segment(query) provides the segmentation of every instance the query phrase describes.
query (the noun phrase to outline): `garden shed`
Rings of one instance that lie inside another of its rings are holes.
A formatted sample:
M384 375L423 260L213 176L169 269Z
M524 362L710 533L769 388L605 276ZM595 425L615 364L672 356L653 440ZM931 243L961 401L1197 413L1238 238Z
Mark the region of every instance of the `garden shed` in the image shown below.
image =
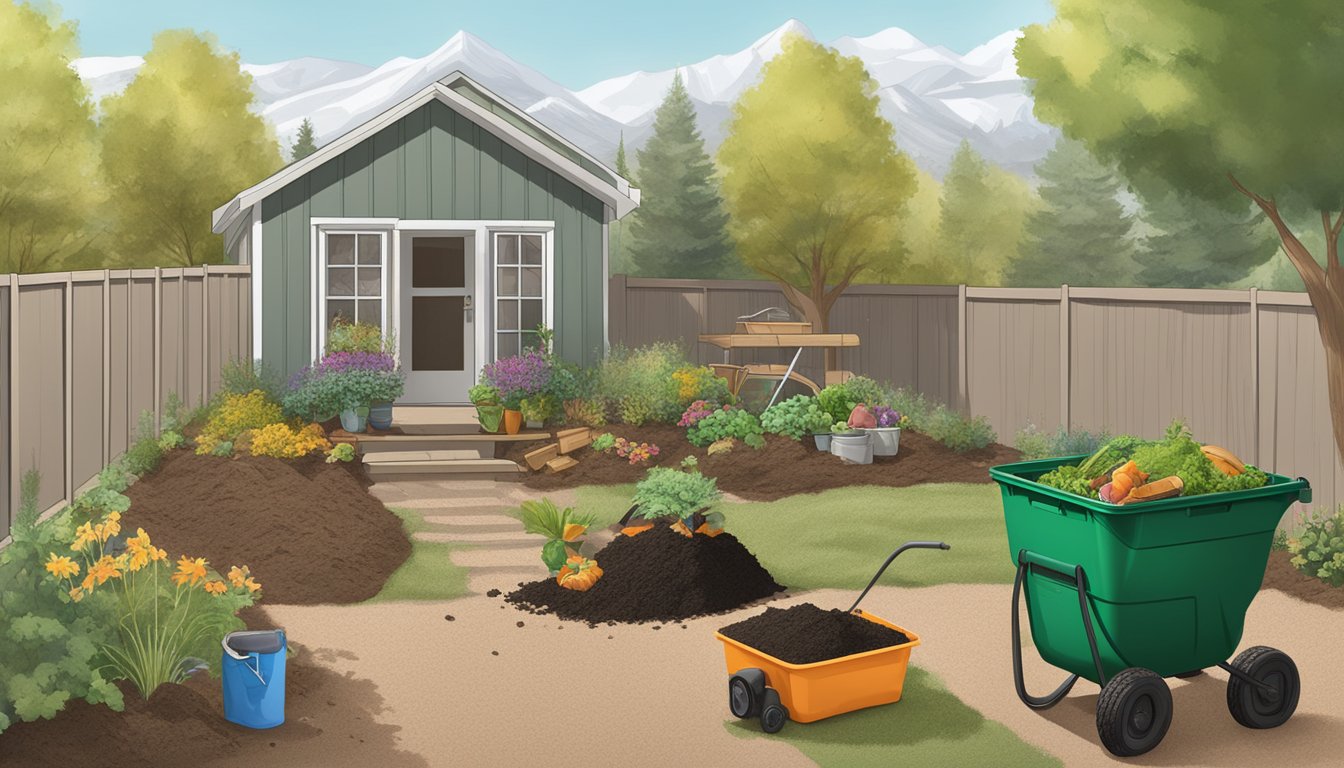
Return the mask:
M608 224L638 207L640 191L600 162L460 72L452 74L239 194L213 213L213 231L224 236L230 260L251 265L253 355L287 376L319 357L329 325L342 320L379 325L394 336L408 385L402 403L461 404L484 363L534 344L538 324L554 328L556 353L577 363L592 364L607 345Z

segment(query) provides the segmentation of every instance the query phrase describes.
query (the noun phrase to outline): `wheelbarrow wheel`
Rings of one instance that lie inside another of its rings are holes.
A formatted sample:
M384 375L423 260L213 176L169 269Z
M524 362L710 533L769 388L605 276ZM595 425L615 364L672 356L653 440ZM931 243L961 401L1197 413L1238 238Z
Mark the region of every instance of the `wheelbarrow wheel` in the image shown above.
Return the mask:
M774 688L767 688L762 698L760 716L762 730L766 733L772 734L777 733L782 729L789 718L788 710L782 703L778 693Z
M1300 677L1295 664L1287 654L1271 647L1257 646L1244 650L1229 665L1254 680L1269 685L1269 690L1235 675L1230 676L1227 689L1227 700L1229 711L1237 722L1248 728L1263 729L1276 727L1286 722L1295 711L1300 696Z
M730 676L729 685L729 705L731 713L740 719L756 717L760 712L766 688L766 678L764 672L757 668L745 668Z
M1102 690L1098 700L1096 721L1099 737L1105 747L1115 756L1128 757L1143 754L1155 748L1163 739L1170 725L1172 714L1172 701L1169 688L1161 676L1146 668L1127 668L1110 679Z

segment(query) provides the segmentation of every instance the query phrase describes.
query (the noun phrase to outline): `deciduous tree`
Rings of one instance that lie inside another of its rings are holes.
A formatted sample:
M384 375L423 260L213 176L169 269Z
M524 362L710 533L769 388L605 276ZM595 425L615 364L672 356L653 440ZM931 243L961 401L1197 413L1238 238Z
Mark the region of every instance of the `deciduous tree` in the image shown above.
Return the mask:
M1033 205L1031 191L1021 178L985 161L967 142L963 141L951 162L942 186L938 230L938 250L933 276L938 283L989 286L999 285L1003 280L1004 269L1016 256L1026 218Z

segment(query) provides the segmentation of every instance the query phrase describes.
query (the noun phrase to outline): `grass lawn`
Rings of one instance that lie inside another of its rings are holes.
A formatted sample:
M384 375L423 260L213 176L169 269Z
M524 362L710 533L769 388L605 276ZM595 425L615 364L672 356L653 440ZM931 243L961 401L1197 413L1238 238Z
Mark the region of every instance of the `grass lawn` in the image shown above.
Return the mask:
M453 564L449 556L454 549L464 548L468 545L450 543L418 541L412 538L412 550L408 559L389 579L380 592L368 602L378 602L412 600L431 601L455 599L467 593L467 568ZM399 508L390 508L401 519L408 536L412 537L416 532L437 530L436 526L426 522L419 511Z
M996 484L933 484L901 488L864 486L789 497L771 502L725 503L726 529L738 537L780 582L793 589L834 588L862 589L882 562L898 545L911 540L940 540L952 545L949 551L917 550L904 553L882 578L883 585L922 586L946 583L1011 583L1014 573L1006 542L999 489ZM599 526L616 522L629 506L633 485L589 486L578 488L578 510L597 514Z
M831 766L858 767L970 765L1029 767L1062 765L1059 760L1022 741L1004 725L988 720L947 691L935 676L919 667L910 666L900 703L857 711L808 724L789 722L779 734L767 735L761 732L757 720L731 721L725 725L732 733L747 738L785 739L823 768Z

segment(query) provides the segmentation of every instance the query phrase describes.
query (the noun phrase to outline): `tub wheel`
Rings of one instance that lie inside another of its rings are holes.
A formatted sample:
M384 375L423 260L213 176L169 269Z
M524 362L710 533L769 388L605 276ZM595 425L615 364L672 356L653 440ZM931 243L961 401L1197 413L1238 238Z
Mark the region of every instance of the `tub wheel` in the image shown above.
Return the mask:
M1172 701L1169 688L1161 676L1146 668L1127 668L1111 678L1102 690L1097 703L1096 723L1099 736L1104 746L1113 754L1120 757L1136 756L1150 751L1162 741L1170 725L1172 714Z
M1271 647L1256 646L1243 651L1229 665L1254 680L1267 684L1272 690L1267 690L1235 675L1230 676L1227 689L1227 700L1229 711L1237 722L1248 728L1263 729L1276 727L1286 722L1296 710L1300 692L1300 677L1295 664L1287 654Z
M772 688L766 688L762 698L760 718L762 730L766 733L772 734L777 733L782 729L789 718L788 710L781 702L778 692Z
M729 706L733 716L743 719L755 717L759 714L766 687L765 673L757 668L745 668L730 676L729 685Z

